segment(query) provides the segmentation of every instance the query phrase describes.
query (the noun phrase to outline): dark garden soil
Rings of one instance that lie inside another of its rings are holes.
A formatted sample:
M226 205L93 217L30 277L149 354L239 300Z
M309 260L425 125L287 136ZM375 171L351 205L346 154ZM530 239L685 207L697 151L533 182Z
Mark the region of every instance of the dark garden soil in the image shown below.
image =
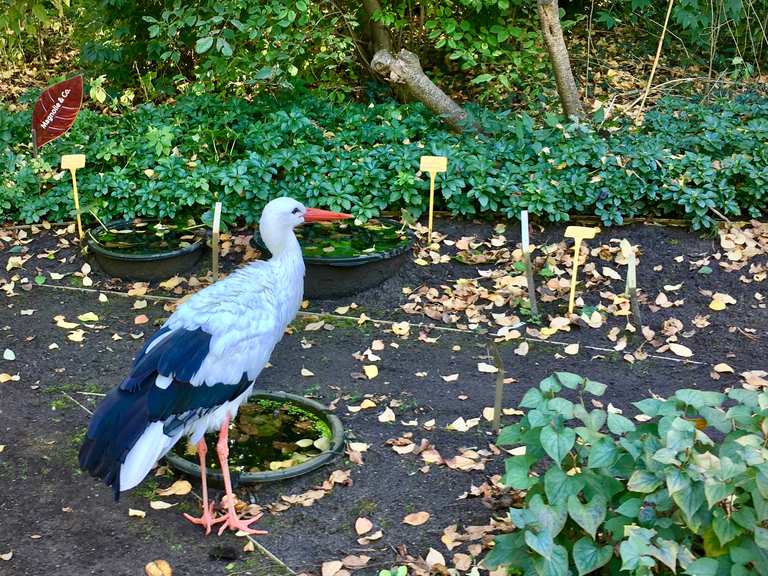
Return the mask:
M442 553L450 564L454 553L478 552L464 544L450 552L440 540L446 527L489 526L493 515L503 517L507 502L494 485L506 455L493 446L494 434L482 411L493 404L495 375L478 372L478 362L492 363L486 334L411 327L408 338L394 335L389 324L325 318L325 326L303 316L278 347L260 379L260 388L298 393L334 406L353 442L369 445L360 465L343 456L325 468L298 479L237 490L242 501L262 506L268 512L259 525L271 532L257 539L297 572L319 574L321 563L357 554L371 557L365 568L353 572L364 576L399 563L398 553L424 557L431 547ZM279 568L257 552L243 552L245 540L231 536L204 538L200 530L181 519L181 511L197 511L195 495L159 497L153 491L173 484L173 473L150 478L115 504L108 489L77 471L76 451L99 395L120 382L145 337L169 314L162 301L148 299L146 308L133 309L135 299L108 294L108 302L99 301L97 292L69 291L34 285L38 275L48 284L80 284L81 261L50 232L43 232L21 248L8 241L0 257L0 270L5 271L9 256L31 255L22 268L0 273L6 282L17 273L13 297L1 296L0 349L13 349L16 360L0 360L0 372L19 376L19 380L0 383L0 522L0 555L13 550L12 560L0 561L0 575L140 574L148 561L165 558L178 574L280 574ZM589 244L595 246L623 236L641 246L639 282L651 304L665 285L684 284L668 298L685 302L653 312L644 304L645 324L660 333L664 321L675 316L683 325L678 339L694 352L689 361L664 351L630 363L623 356L644 339L637 333L622 351L606 336L612 326L624 327L624 319L609 317L600 329L574 327L551 336L552 341L581 343L579 353L569 356L559 344L532 340L527 354L521 355L519 338L498 344L507 376L516 380L505 387L504 407L514 408L526 390L555 370L576 372L609 385L604 400L634 415L631 403L652 393L667 395L682 387L715 390L741 385L741 371L767 369L768 310L757 296L766 285L739 280L748 270L725 272L711 259L712 274L703 274L690 264L718 251L718 242L675 228L636 226L610 230ZM469 266L453 262L422 267L410 261L398 275L380 287L344 301L312 302L309 310L331 311L355 301L359 306L346 314L432 323L427 317L405 313L398 308L408 301L402 287L439 286L493 266ZM454 237L491 234L491 225L442 223L438 228ZM357 517L367 517L384 536L361 545L353 527ZM427 465L423 453L396 453L388 442L436 450L444 463ZM73 342L52 318L61 315L82 325L83 342ZM718 313L707 308L711 298L700 290L727 293L737 301ZM127 290L132 284L108 279L92 271L93 289ZM403 525L405 515L427 511L430 519L420 526ZM360 359L375 339L383 341L378 360ZM459 417L475 425L463 433L445 428ZM534 239L536 244L559 240L562 230L553 230ZM712 377L712 365L726 361L735 371ZM166 510L151 510L148 501L161 499L178 505ZM597 303L602 286L596 286L583 297L587 304ZM377 365L379 374L370 380L362 374L364 365ZM389 407L396 414L395 422L381 422L379 416ZM553 315L561 314L562 299L544 306ZM79 322L76 317L89 311L99 316L98 321ZM318 491L333 474L343 482ZM128 517L128 508L146 511L146 518ZM696 315L709 315L708 326L695 325ZM36 257L46 249L59 250L51 259ZM149 294L175 295L152 285ZM366 399L376 406L353 412ZM134 324L137 315L147 315L148 323ZM236 555L236 559L217 559L223 552ZM49 272L70 274L56 281ZM301 376L302 367L315 375ZM238 257L226 258L228 268ZM765 255L753 259L765 264Z

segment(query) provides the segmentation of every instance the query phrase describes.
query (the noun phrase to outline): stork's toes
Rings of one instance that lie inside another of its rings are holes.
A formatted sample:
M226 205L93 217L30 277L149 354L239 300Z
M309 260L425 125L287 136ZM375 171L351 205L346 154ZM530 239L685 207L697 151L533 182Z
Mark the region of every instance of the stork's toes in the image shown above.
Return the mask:
M213 525L223 521L227 518L226 514L216 518L214 513L215 505L215 501L210 501L207 505L203 504L203 511L201 517L197 518L185 513L183 515L188 521L194 524L205 526L205 534L209 536Z
M253 518L250 518L246 520L239 518L235 512L230 510L225 517L225 520L218 532L219 536L223 534L224 530L228 529L248 535L263 535L268 533L267 531L254 529L250 528L250 524L260 519L263 514L259 514Z

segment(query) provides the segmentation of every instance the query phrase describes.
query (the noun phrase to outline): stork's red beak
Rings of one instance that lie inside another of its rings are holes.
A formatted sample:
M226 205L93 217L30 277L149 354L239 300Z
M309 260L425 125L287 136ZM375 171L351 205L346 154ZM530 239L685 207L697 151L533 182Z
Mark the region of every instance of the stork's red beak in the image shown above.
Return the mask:
M307 208L304 218L305 223L306 222L327 221L353 218L353 215L330 211L322 209L312 208Z

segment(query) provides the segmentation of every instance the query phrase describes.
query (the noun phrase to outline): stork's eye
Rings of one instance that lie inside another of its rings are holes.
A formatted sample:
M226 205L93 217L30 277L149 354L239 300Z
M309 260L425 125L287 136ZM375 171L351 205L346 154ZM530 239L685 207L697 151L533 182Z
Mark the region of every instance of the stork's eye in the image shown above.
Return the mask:
M294 214L299 214L300 212L300 208L297 207L293 209L291 213Z

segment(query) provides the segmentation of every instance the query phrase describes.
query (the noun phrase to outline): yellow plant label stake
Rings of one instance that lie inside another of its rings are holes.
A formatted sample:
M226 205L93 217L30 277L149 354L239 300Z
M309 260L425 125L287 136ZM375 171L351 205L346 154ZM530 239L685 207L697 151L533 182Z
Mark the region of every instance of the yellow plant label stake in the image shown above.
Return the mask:
M601 228L595 227L570 226L566 228L565 237L574 238L574 257L571 282L568 313L572 315L575 305L575 297L578 269L581 244L583 240L594 238Z
M430 177L430 195L428 221L429 239L431 243L431 239L433 224L435 178L437 173L443 173L447 171L447 157L443 156L422 156L420 160L420 171L429 173Z
M82 227L80 206L79 201L79 197L76 178L76 171L85 166L85 160L86 158L84 154L74 154L70 155L63 155L61 158L61 168L70 171L72 178L74 203L75 205L78 232L80 240L82 240L84 235Z

